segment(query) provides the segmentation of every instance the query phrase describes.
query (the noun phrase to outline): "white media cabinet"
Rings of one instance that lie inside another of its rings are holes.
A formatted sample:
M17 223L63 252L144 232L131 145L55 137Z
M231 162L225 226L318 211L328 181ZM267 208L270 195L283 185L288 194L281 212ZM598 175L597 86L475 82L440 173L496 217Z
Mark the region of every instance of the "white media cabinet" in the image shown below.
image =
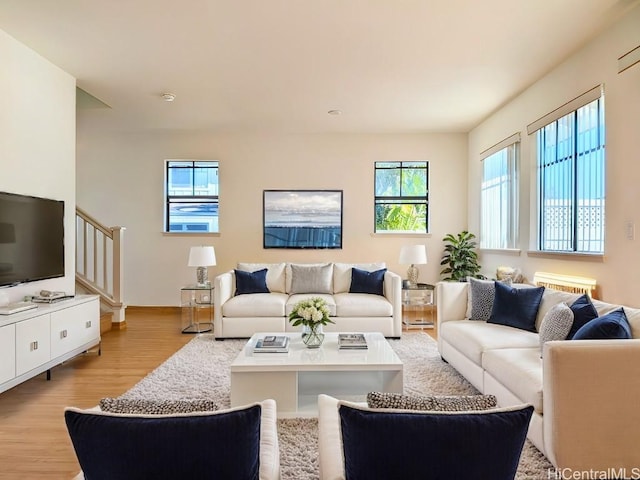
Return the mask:
M0 392L3 392L35 376L46 371L49 379L49 369L101 343L100 326L99 297L95 295L78 295L71 299L49 304L39 303L37 308L24 311L10 315L0 316Z

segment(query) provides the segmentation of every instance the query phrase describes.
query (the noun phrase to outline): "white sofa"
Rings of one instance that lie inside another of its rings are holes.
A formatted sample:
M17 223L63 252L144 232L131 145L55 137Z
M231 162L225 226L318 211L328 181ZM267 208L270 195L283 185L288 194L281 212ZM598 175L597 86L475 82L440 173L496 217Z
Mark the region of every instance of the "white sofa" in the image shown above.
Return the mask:
M500 407L528 403L535 407L527 437L555 466L568 472L593 470L601 473L614 468L626 470L629 476L640 467L640 355L640 309L623 307L631 327L632 339L618 340L576 340L552 341L544 344L544 354L542 359L538 333L485 322L466 319L469 283L441 282L435 287L438 300L437 319L439 353L448 362L482 393L496 395ZM536 329L552 305L565 301L570 306L579 295L546 288L537 314ZM593 299L593 303L600 316L621 307Z
M384 263L349 264L345 263L309 264L274 263L270 264L238 263L237 270L253 272L267 268L266 284L270 293L255 293L236 295L235 270L226 272L214 278L214 332L216 339L233 338L247 338L257 332L284 332L300 330L289 323L288 317L296 303L305 298L318 297L325 299L331 312L331 319L336 323L325 325L324 331L380 332L386 337L400 337L402 332L402 312L401 305L402 281L399 275L387 270L384 274L383 295L364 293L350 293L352 268L373 272L386 267ZM330 277L324 279L323 292L297 292L295 275L306 268L321 267L324 275L330 269Z

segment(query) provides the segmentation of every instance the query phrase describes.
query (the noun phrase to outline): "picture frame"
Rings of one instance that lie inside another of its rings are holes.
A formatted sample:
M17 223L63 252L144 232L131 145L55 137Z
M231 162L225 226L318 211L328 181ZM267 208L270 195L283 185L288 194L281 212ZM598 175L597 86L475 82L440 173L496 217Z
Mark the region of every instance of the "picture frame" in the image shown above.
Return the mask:
M268 249L274 248L289 249L342 249L343 190L263 190L263 248Z

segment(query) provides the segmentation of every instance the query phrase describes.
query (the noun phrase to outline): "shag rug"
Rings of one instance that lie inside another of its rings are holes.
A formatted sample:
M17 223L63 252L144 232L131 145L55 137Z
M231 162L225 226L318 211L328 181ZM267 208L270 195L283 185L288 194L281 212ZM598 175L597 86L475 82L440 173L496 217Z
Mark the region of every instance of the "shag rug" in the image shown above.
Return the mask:
M202 399L214 399L222 409L230 405L230 385L229 366L246 342L242 340L216 341L212 335L203 334L196 337L119 398L169 400ZM454 368L441 360L435 340L423 332L404 332L401 340L388 340L404 364L404 393L420 395L466 395L479 393ZM283 480L311 480L319 478L318 453L317 439L318 435L317 419L309 418L278 419L278 428L282 476ZM549 461L527 440L523 450L516 478L520 480L548 479L548 469L553 468Z

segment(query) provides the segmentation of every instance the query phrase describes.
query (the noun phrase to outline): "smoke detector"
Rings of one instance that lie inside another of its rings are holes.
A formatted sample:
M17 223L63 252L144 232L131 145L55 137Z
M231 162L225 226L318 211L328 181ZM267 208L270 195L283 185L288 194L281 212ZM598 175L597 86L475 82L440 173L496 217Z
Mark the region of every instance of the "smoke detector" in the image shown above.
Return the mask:
M162 99L166 101L167 102L171 102L175 100L176 96L175 94L171 93L162 93L161 95Z

